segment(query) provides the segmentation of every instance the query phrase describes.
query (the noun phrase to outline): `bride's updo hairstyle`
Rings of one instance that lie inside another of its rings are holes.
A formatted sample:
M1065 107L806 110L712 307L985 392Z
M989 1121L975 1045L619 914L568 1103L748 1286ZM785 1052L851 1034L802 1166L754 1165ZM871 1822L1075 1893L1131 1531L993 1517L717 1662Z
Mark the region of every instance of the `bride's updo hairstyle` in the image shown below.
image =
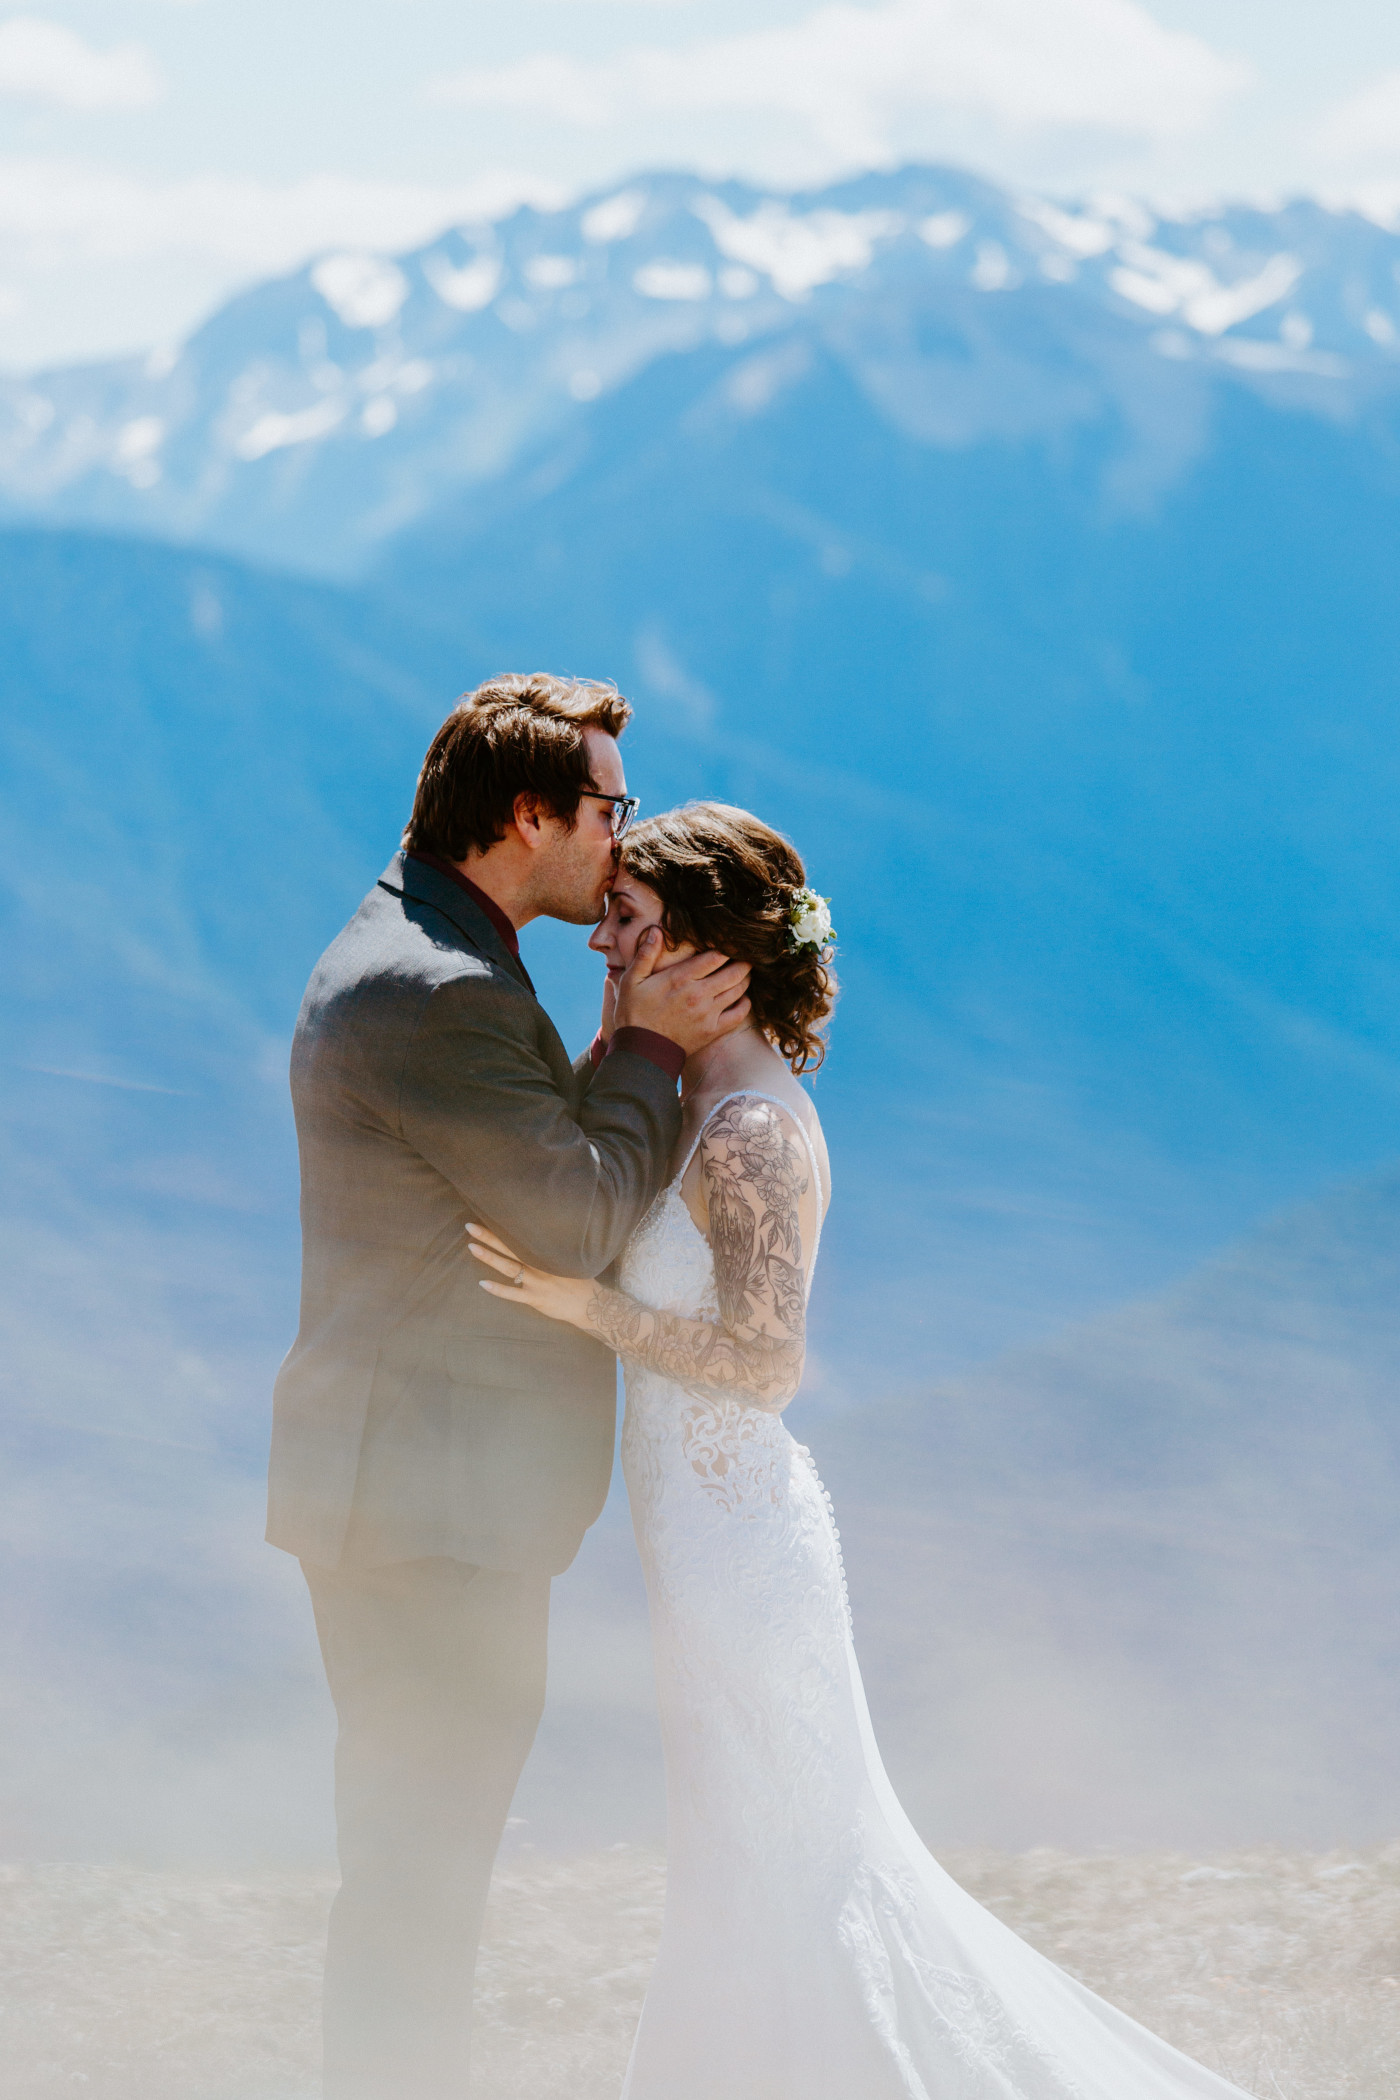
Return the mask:
M752 1019L797 1074L820 1065L825 1055L824 1026L838 992L835 974L816 947L792 945L793 892L805 886L804 862L788 840L745 810L713 802L695 802L635 824L623 837L620 850L623 871L653 891L661 901L663 931L672 943L690 942L751 964L750 995Z

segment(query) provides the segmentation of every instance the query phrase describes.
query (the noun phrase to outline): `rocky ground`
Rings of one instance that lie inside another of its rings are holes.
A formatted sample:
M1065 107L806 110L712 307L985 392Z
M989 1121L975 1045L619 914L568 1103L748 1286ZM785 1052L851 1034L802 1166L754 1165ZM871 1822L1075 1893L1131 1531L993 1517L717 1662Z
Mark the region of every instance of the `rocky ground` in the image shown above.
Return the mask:
M1268 1850L1201 1859L1169 1854L1075 1857L1053 1852L948 1855L944 1861L966 1887L1064 1967L1263 2100L1393 2100L1400 2087L1400 1844L1380 1851L1319 1857ZM308 2100L316 2093L316 1991L330 1881L290 1875L238 1879L76 1864L0 1869L0 2058L6 2100L79 2092L104 2100ZM498 1876L479 1981L481 2100L615 2100L659 1928L664 1866L658 1857L624 1848L564 1861L520 1855Z

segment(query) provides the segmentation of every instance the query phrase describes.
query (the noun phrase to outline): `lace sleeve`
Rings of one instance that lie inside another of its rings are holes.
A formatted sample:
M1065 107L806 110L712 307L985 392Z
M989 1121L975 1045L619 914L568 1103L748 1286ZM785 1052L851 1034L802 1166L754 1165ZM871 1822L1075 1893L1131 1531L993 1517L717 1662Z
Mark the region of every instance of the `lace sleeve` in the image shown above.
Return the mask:
M702 1187L707 1208L720 1314L718 1322L694 1320L651 1309L609 1286L596 1285L587 1304L587 1326L615 1351L680 1384L779 1412L795 1394L801 1379L805 1350L805 1280L798 1208L809 1184L806 1163L781 1111L765 1101L741 1097L721 1107L707 1127L700 1147Z

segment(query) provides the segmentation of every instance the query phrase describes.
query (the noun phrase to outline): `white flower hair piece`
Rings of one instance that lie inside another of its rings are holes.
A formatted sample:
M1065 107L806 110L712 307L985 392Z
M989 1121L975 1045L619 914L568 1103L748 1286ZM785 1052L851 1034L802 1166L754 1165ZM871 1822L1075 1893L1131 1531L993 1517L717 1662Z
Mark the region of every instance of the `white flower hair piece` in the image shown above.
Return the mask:
M829 908L830 900L821 896L809 887L803 886L792 890L788 914L791 944L795 948L810 947L820 952L828 950L834 945L836 937Z

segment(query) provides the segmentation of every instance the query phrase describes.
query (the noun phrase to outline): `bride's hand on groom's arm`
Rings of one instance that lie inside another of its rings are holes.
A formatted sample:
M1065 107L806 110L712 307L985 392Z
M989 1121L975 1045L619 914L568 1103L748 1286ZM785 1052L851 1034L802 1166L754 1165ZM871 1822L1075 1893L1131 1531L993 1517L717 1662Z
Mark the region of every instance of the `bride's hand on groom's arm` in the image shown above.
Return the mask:
M677 1382L770 1411L781 1411L796 1390L802 1370L802 1342L786 1334L778 1339L760 1331L740 1336L711 1321L687 1319L642 1306L623 1292L592 1280L555 1276L525 1264L485 1227L467 1224L468 1244L475 1259L496 1273L479 1286L492 1295L580 1329L621 1355L642 1363Z
M481 1288L502 1299L529 1307L548 1318L582 1327L586 1325L586 1307L595 1287L591 1280L552 1275L522 1263L498 1237L486 1229L470 1222L466 1228L470 1253L496 1275L481 1280Z
M801 1199L808 1189L807 1168L786 1128L787 1113L764 1101L736 1098L713 1115L701 1139L700 1156L720 1318L703 1320L649 1307L603 1282L554 1276L523 1263L497 1236L474 1224L467 1227L472 1253L496 1275L481 1287L592 1335L621 1355L692 1391L699 1390L779 1413L799 1389L805 1357L806 1288L800 1224Z

